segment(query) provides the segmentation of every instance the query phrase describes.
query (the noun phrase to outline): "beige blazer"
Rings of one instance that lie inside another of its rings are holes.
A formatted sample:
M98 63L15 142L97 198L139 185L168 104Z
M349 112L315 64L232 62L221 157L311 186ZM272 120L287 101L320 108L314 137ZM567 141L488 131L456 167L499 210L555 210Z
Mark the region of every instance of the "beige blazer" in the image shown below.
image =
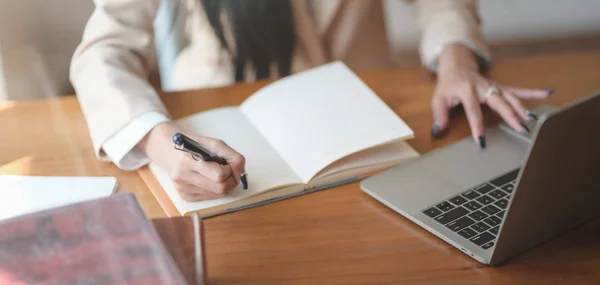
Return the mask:
M87 25L82 40L73 57L70 77L75 88L90 131L93 144L100 159L107 159L101 148L104 142L137 117L148 112L159 112L169 115L158 95L156 85L151 84L156 67L153 22L161 0L95 0L96 8ZM352 70L359 71L387 68L392 65L390 47L388 42L382 0L292 0L296 25L297 42L291 71L296 72L334 60L343 60ZM479 21L475 0L416 0L413 4L421 34L420 54L424 65L434 70L437 57L445 45L451 43L462 43L468 46L484 59L488 59L489 55L479 28ZM207 20L199 0L183 0L189 14L185 30L190 43L180 54L175 65L173 78L177 88L184 89L233 84L233 67L229 55L222 49Z

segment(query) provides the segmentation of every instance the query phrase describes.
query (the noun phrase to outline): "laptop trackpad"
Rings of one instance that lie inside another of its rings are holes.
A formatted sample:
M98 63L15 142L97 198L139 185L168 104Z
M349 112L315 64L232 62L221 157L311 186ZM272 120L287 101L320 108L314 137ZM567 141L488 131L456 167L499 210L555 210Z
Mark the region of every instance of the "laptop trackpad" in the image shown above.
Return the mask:
M522 140L517 139L509 135L497 128L490 128L486 130L487 145L486 150L480 151L471 138L464 139L445 148L433 152L429 155L423 157L421 163L429 171L450 181L466 190L481 183L488 181L493 178L520 166L525 157L528 143Z
M492 179L520 166L526 154L527 142L513 137L495 127L487 129L486 134L488 141L487 149L480 151L471 138L464 139L451 145L426 154L420 158L407 162L387 171L362 181L363 190L397 211L410 215L427 207Z

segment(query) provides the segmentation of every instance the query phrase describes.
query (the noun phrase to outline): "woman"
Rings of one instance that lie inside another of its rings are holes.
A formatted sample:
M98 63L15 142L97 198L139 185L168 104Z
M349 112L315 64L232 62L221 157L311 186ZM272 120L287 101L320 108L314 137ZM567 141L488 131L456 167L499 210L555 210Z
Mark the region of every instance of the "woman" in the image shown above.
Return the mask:
M170 173L181 196L188 201L221 197L236 186L245 163L242 155L215 138L193 137L229 162L229 167L207 162L198 163L183 153L164 151L172 148L172 136L179 129L169 122L168 114L150 82L151 72L155 67L152 24L160 1L138 0L95 0L96 8L86 28L83 39L72 60L71 80L77 91L97 155L104 160L110 160L123 169L136 169L152 160ZM283 76L335 60L342 60L355 71L386 68L391 62L383 15L382 1L348 0L183 0L188 7L187 34L191 44L178 55L174 76L177 87L183 89L231 84L235 82ZM464 107L476 144L485 149L484 127L480 105L484 103L501 115L507 123L519 132L527 131L521 122L535 118L521 104L520 99L543 99L552 91L518 89L493 84L479 74L479 67L489 62L489 53L481 35L475 0L418 0L413 3L421 33L420 55L425 66L437 74L438 82L432 101L434 120L432 135L439 135L448 127L448 109L460 104Z

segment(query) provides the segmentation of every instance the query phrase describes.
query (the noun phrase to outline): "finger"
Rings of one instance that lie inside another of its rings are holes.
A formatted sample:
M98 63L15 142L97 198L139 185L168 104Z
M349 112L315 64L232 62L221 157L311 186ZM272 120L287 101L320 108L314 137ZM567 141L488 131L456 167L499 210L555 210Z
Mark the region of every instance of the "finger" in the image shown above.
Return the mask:
M497 95L487 96L487 100L486 102L489 107L493 110L497 112L509 125L516 130L521 133L525 132L525 129L521 126L521 122L509 104L502 96Z
M522 120L527 121L531 120L527 113L527 110L522 103L517 97L511 93L506 91L502 93L505 99L511 106L519 117L521 117Z
M176 183L175 185L177 190L180 197L186 201L192 202L193 201L197 201L217 199L223 197L224 195L217 194L212 192L200 189L196 186L185 183Z
M461 94L460 98L471 129L472 135L475 141L481 148L485 147L484 131L484 127L483 116L481 111L481 107L479 101L475 95L474 90L471 89L466 92L468 93Z
M244 156L238 153L235 154L227 158L228 163L231 168L232 173L233 171L233 176L239 185L242 173L246 173L245 168L246 161Z
M431 105L433 116L434 122L432 128L431 133L433 137L437 137L441 136L448 126L449 118L449 111L450 107L447 103L444 97L439 95L434 95Z
M193 171L200 174L205 177L217 183L223 182L227 180L228 178L232 176L232 172L230 166L226 165L221 165L215 162L199 161L193 161L190 166Z
M235 180L239 185L240 182L240 177L241 173L245 171L245 160L244 156L240 154L229 146L224 142L220 140L213 140L207 143L211 146L211 151L213 151L219 156L223 158L227 161L233 176Z
M178 192L179 196L185 201L190 202L200 201L205 200L203 196L198 194L191 194L182 192Z
M233 176L235 180L239 185L240 181L241 173L245 172L245 165L246 161L244 156L234 150L226 144L224 144L222 157L227 160L229 166Z
M238 185L233 177L229 176L228 178L221 182L216 182L198 173L194 172L188 176L184 183L194 187L183 187L183 191L194 194L199 194L203 193L207 191L216 194L221 195L225 195Z
M554 90L550 88L548 89L531 89L521 88L507 87L503 89L513 94L517 97L523 99L544 99L554 92Z

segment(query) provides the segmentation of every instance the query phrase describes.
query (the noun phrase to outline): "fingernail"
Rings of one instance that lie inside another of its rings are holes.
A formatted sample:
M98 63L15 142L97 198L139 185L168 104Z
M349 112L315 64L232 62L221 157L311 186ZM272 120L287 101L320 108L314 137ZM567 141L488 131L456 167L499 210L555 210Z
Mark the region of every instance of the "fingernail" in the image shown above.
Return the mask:
M478 142L480 149L485 149L486 147L486 141L484 136L479 136L478 138Z
M432 126L431 132L431 136L435 138L437 138L439 136L440 130L441 127L439 123L435 122L434 122Z
M534 120L538 120L538 117L532 112L528 110L527 109L526 114L530 119Z
M530 133L530 129L522 122L520 124L527 133Z
M245 171L240 174L240 181L242 188L242 189L246 190L248 189L248 185L247 174Z
M554 89L552 88L548 88L544 90L549 94L547 95L550 95L554 93Z

